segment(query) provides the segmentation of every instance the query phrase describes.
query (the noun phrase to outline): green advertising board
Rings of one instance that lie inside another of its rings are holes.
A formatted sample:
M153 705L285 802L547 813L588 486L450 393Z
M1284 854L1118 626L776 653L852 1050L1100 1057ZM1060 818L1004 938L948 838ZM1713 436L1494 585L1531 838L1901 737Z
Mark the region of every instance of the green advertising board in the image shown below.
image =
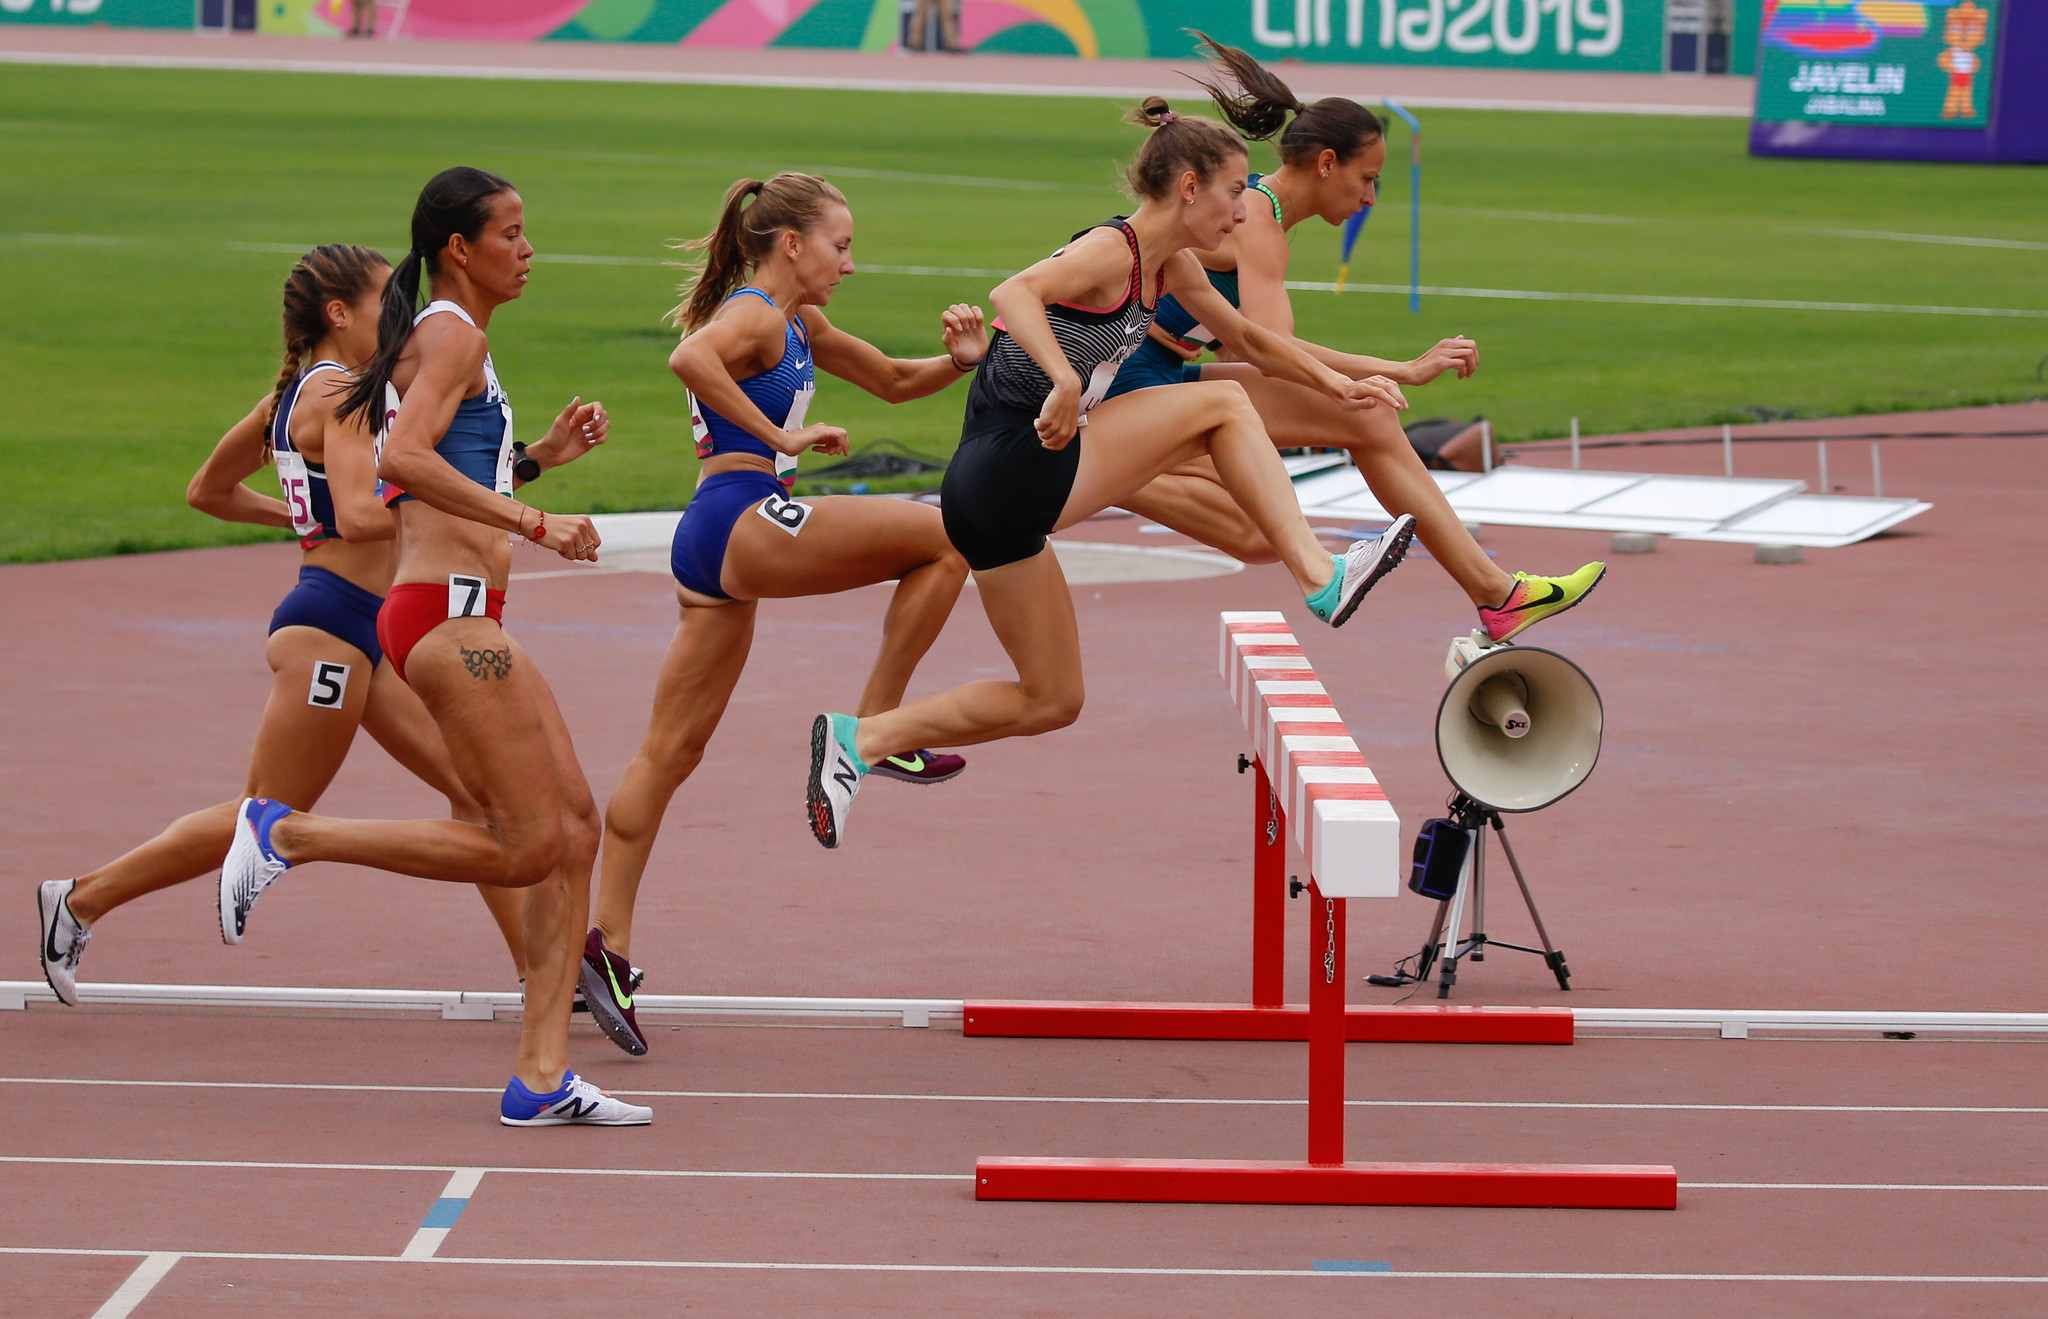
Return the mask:
M1763 37L1758 66L1758 121L1862 124L1875 126L1982 128L1987 122L2002 0L1766 0Z
M1186 53L1182 28L1196 28L1269 61L1287 58L1321 62L1657 72L1663 68L1664 0L1139 0L1154 57L1180 57Z

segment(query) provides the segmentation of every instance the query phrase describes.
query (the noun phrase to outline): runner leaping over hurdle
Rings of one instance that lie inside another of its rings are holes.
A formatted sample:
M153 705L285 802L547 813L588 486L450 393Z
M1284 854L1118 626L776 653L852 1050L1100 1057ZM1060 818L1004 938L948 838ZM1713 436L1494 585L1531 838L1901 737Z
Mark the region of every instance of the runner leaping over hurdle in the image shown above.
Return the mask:
M989 620L1017 669L1016 681L975 683L868 718L828 713L815 719L807 804L814 835L827 848L840 844L852 800L869 769L886 757L922 746L959 746L1052 731L1075 720L1083 700L1081 657L1071 596L1046 536L1113 505L1165 471L1204 455L1285 565L1315 616L1335 626L1345 623L1372 585L1399 562L1414 531L1411 517L1336 557L1324 552L1302 516L1290 480L1241 383L1220 379L1103 400L1119 367L1144 340L1160 295L1171 291L1245 361L1352 409L1406 406L1398 388L1384 379L1353 380L1323 364L1290 339L1248 322L1213 289L1189 249L1212 249L1245 219L1247 150L1236 134L1213 120L1176 114L1153 96L1131 118L1153 130L1127 172L1141 204L1133 215L1094 226L992 292L998 332L971 385L961 444L942 482L945 532L973 570Z

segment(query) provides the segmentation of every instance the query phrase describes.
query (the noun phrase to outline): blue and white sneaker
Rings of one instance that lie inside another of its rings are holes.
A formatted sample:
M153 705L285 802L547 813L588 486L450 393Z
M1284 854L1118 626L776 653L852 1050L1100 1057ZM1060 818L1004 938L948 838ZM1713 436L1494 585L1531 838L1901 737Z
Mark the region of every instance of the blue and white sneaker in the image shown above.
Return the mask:
M550 1094L535 1094L515 1076L509 1080L501 1101L501 1124L509 1126L595 1125L618 1126L649 1125L652 1117L652 1109L628 1104L611 1096L569 1071L565 1073L562 1086Z
M39 886L40 959L46 979L59 1001L68 1006L77 1006L76 971L82 954L90 938L90 928L72 914L67 901L76 886L76 879L43 881Z
M807 814L815 838L826 848L835 848L843 841L849 807L870 767L860 760L854 748L858 718L837 713L817 715L813 725L811 766L807 792Z
M1376 538L1353 543L1342 557L1332 556L1336 571L1330 584L1305 598L1312 614L1336 628L1348 621L1371 588L1402 561L1415 533L1416 523L1412 515L1402 514Z
M258 897L290 865L271 846L271 829L277 821L292 812L290 806L265 798L245 798L238 809L233 839L220 874L219 891L220 928L224 942L233 946L242 940L248 915Z

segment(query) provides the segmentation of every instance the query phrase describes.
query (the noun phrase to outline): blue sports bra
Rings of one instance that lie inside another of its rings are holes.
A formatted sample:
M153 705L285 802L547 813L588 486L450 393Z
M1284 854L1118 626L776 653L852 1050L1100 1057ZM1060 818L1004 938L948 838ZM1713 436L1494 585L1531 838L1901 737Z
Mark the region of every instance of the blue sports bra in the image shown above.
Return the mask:
M789 431L802 430L815 389L815 373L808 339L798 319L788 321L783 354L774 367L736 382L742 392L772 422ZM743 453L772 459L777 478L787 487L793 486L797 457L780 453L689 393L689 406L697 455L700 460L724 453ZM759 289L744 286L726 300L752 294L775 306L773 299Z
M1161 299L1155 320L1162 331L1193 347L1214 349L1218 341L1171 295ZM1240 305L1238 272L1234 269L1223 271L1204 269L1211 286L1234 307ZM1271 205L1276 222L1281 220L1281 210L1278 198L1264 184L1262 175L1255 174L1250 177L1250 189L1260 192Z
M290 437L290 420L297 400L306 382L319 371L334 370L347 374L347 368L331 360L320 360L308 367L286 390L274 409L270 430L272 454L294 531L300 538L301 547L307 549L329 540L341 539L324 466L307 460L294 446Z
M513 490L512 464L514 435L512 409L497 377L488 351L484 360L485 389L481 394L462 400L435 450L464 476L500 494L510 496ZM415 316L414 326L435 313L452 312L474 327L474 321L464 309L450 301L434 301ZM398 407L395 390L387 386L386 430ZM386 502L393 504L413 497L407 493L386 493ZM378 445L380 452L384 431L380 430Z

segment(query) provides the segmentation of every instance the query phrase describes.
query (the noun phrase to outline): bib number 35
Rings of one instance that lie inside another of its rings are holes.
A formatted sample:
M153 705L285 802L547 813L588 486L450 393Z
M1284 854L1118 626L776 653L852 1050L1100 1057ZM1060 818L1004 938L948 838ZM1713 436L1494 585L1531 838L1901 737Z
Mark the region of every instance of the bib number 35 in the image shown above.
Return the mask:
M797 537L814 510L812 505L776 496L768 496L757 507L759 514L792 536Z

